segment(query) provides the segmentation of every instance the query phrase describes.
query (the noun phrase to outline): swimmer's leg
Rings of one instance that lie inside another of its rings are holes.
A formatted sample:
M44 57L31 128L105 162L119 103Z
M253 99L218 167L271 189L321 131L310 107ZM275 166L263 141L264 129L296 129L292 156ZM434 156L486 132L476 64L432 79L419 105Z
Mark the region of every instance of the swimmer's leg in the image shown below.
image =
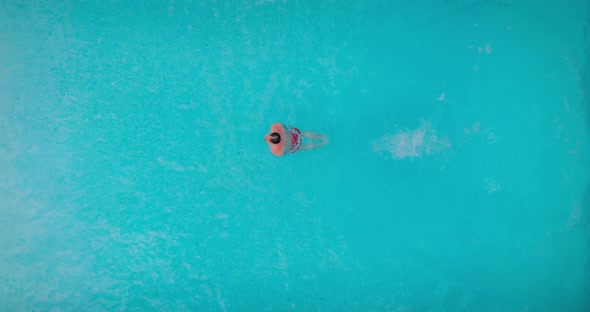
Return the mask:
M328 140L326 136L313 132L302 132L302 135L307 138L314 140L321 140L320 142L306 143L302 144L301 149L304 150L309 150L321 147L327 144Z
M321 140L321 143L313 143L315 144L319 144L318 147L325 145L329 142L328 141L327 137L318 133L306 131L305 131L301 134L305 137L314 140Z
M325 136L322 135L318 133L308 131L304 131L300 133L305 137L311 139L325 139Z
M324 143L306 143L301 145L300 150L310 150L321 147L322 146L326 144Z

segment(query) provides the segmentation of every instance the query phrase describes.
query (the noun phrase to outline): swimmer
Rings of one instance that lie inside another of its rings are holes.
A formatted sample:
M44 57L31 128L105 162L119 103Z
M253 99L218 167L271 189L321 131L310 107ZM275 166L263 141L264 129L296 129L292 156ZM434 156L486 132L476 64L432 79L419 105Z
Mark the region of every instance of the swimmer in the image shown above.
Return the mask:
M283 156L295 153L300 150L309 150L321 147L329 143L326 137L318 133L303 131L303 132L296 128L283 125L282 123L274 123L271 127L269 134L265 135L265 140L268 144L272 153L277 156ZM303 137L312 140L319 140L319 142L313 142L303 143Z

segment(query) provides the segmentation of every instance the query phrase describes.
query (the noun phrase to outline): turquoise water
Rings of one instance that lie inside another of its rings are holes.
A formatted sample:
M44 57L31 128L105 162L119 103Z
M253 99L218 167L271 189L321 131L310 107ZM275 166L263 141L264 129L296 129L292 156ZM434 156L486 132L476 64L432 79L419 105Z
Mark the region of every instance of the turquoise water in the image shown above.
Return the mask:
M0 310L7 311L580 311L590 310L590 48L590 5L585 1L460 1L168 1L0 1ZM325 134L331 142L324 148L276 159L262 140L273 121Z

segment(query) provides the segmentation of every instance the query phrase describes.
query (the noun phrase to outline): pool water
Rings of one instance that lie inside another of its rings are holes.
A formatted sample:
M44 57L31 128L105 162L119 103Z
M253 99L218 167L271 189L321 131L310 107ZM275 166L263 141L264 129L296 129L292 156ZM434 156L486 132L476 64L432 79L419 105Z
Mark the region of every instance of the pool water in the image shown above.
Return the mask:
M584 311L590 310L590 6L585 0L309 1L31 1L0 1L0 310L9 311ZM263 139L273 121L324 134L331 140L325 148L277 158L270 153Z

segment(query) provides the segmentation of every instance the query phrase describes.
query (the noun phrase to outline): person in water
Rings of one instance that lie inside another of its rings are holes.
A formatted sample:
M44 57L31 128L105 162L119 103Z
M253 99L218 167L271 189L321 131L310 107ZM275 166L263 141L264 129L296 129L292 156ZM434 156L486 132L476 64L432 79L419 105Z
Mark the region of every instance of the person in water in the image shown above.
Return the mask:
M285 125L281 123L274 123L271 127L269 134L265 135L265 140L268 144L272 153L277 156L284 156L288 154L292 154L297 152L300 150L309 150L324 146L328 141L326 137L318 133L303 131L303 132L296 128ZM303 137L314 141L319 140L319 142L311 142L303 143Z

